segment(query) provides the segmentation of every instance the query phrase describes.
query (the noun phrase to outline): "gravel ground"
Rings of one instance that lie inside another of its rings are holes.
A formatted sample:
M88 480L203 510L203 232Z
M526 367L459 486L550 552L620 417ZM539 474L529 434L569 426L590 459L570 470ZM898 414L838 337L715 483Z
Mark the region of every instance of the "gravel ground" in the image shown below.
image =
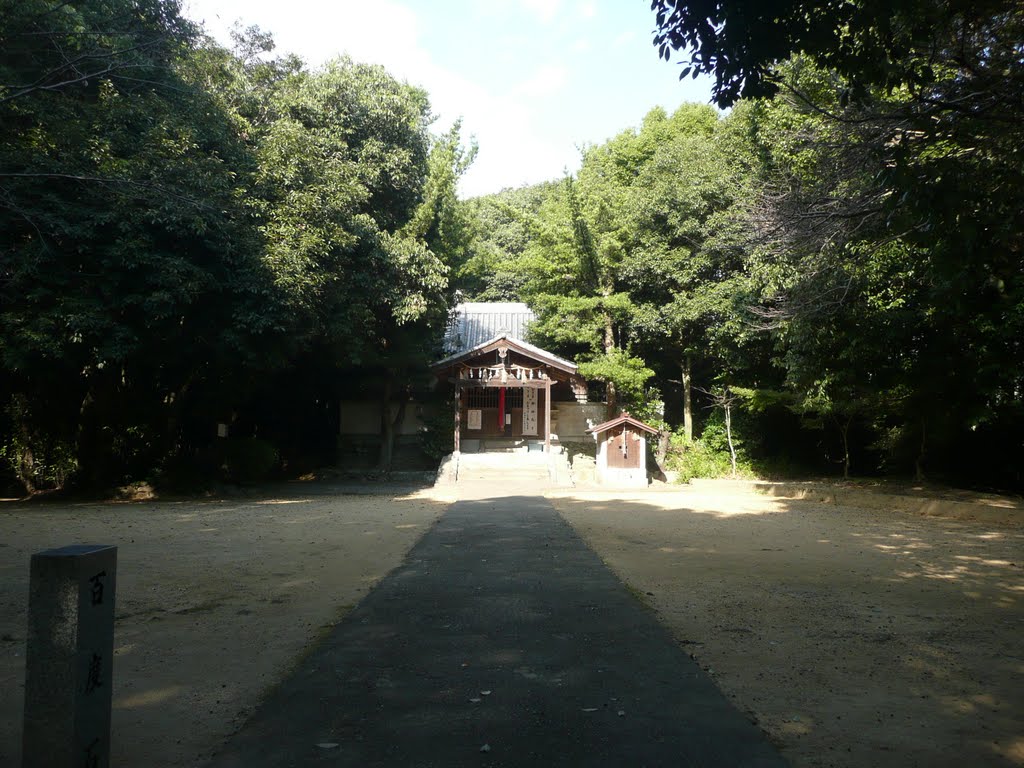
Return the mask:
M10 695L0 696L0 766L19 766L29 562L31 553L70 543L110 543L119 546L112 733L112 766L178 768L204 764L211 751L242 722L266 691L291 669L305 649L394 567L443 510L443 505L429 498L388 494L379 486L373 496L345 495L325 496L313 486L305 497L295 488L279 496L203 502L55 505L0 504L0 687Z
M1024 528L1011 514L1001 523L922 517L900 512L767 498L738 488L711 488L620 493L578 491L549 493L557 509L668 627L741 709L751 714L795 766L1023 766L1024 755ZM19 764L28 562L32 552L73 542L113 543L119 546L114 706L113 766L198 767L321 635L397 564L452 500L467 493L487 495L483 487L398 495L404 489L377 485L372 495L325 495L324 489L294 490L262 498L120 504L0 504L0 683L11 694L0 698L0 765Z
M739 491L705 490L655 494L579 493L554 500L556 507L610 566L647 602L739 707L753 715L794 766L1021 766L1024 756L1024 527L1009 519L997 525L796 501L781 501Z

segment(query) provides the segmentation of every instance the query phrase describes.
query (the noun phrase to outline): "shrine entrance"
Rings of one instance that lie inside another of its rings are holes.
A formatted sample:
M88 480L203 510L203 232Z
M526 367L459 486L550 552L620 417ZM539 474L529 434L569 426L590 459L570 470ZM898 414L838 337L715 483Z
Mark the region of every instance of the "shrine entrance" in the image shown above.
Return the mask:
M455 451L479 449L483 444L499 441L512 441L527 448L535 447L550 451L552 440L552 402L558 399L573 401L586 398L586 385L573 364L530 344L503 334L467 351L445 358L432 366L437 376L453 386Z

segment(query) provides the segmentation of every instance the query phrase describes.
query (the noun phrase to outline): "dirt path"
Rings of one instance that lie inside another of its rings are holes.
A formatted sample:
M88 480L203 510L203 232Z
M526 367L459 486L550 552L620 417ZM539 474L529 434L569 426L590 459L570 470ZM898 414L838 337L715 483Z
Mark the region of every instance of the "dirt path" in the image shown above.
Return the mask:
M583 494L555 499L556 506L606 562L650 604L738 706L754 715L795 766L1024 766L1024 529L1020 526L937 519L831 505L774 500L743 492L683 492L641 495Z
M29 558L32 552L74 542L115 543L119 550L111 765L180 768L201 765L220 741L238 726L264 694L295 664L302 651L396 565L445 507L426 497L369 496L295 497L201 503L156 503L55 506L2 505L0 515L0 686L8 695L0 696L0 766L19 765Z
M789 768L755 726L733 707L657 621L554 510L547 499L531 493L456 502L410 552L407 560L364 599L272 695L208 768L273 768L322 765L350 768L455 768L585 766L742 766L746 768Z

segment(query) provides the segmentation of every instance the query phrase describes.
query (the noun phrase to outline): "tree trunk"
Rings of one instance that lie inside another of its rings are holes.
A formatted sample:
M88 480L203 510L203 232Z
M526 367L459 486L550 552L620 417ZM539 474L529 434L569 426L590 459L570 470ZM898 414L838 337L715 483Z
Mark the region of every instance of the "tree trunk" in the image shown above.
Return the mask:
M926 422L922 419L921 426L921 437L919 445L919 450L914 462L915 468L915 482L921 482L925 481L924 463L926 452Z
M77 434L76 454L81 485L92 490L98 490L108 486L114 481L113 452L111 443L112 425L110 403L112 395L109 390L109 377L103 372L96 372L90 378L88 388L80 406Z
M732 473L732 477L735 478L737 473L736 466L736 453L732 439L731 432L731 403L726 401L724 405L725 417L725 423L727 435L727 439L730 452Z
M393 387L393 376L389 373L384 382L380 406L380 419L381 441L379 450L377 468L383 470L390 469L393 455L394 435L394 428L390 413L391 394Z
M609 355L615 350L614 329L611 316L606 313L603 318L604 320L604 337L603 342L605 354ZM613 418L616 414L617 398L616 388L614 382L607 381L606 388L607 414L609 418Z
M693 435L692 392L692 359L688 354L684 360L681 367L683 394L684 435L688 443L692 441Z
M666 468L665 464L670 442L670 432L663 430L658 434L658 443L655 456L656 463L664 475Z
M390 414L391 396L394 386L394 376L390 373L385 382L381 408L381 442L378 460L378 469L388 471L392 468L395 437L403 424L409 398L408 391L404 390L398 404L398 408L393 419Z
M174 392L167 401L168 410L166 420L168 452L176 457L183 455L186 442L182 427L182 416L186 399L196 376L192 374L186 379L185 383Z
M843 481L849 480L850 458L848 436L849 429L852 417L847 419L845 423L837 421L842 440L844 460L843 469Z
M33 441L29 427L30 415L28 411L27 399L24 395L18 394L13 397L11 413L15 422L15 430L20 438L20 444L13 446L15 452L13 457L9 457L13 464L16 476L23 486L27 494L31 495L37 490L34 482L35 472L35 463L32 445Z

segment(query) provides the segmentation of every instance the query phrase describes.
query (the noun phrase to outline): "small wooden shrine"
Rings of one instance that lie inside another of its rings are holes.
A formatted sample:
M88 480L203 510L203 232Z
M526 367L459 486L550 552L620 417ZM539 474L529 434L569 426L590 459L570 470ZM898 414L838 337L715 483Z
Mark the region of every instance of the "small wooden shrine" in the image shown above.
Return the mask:
M637 486L646 487L648 481L646 461L646 434L657 434L658 430L636 419L625 412L619 416L589 429L588 433L593 434L598 445L596 462L597 476L600 483L618 486Z

